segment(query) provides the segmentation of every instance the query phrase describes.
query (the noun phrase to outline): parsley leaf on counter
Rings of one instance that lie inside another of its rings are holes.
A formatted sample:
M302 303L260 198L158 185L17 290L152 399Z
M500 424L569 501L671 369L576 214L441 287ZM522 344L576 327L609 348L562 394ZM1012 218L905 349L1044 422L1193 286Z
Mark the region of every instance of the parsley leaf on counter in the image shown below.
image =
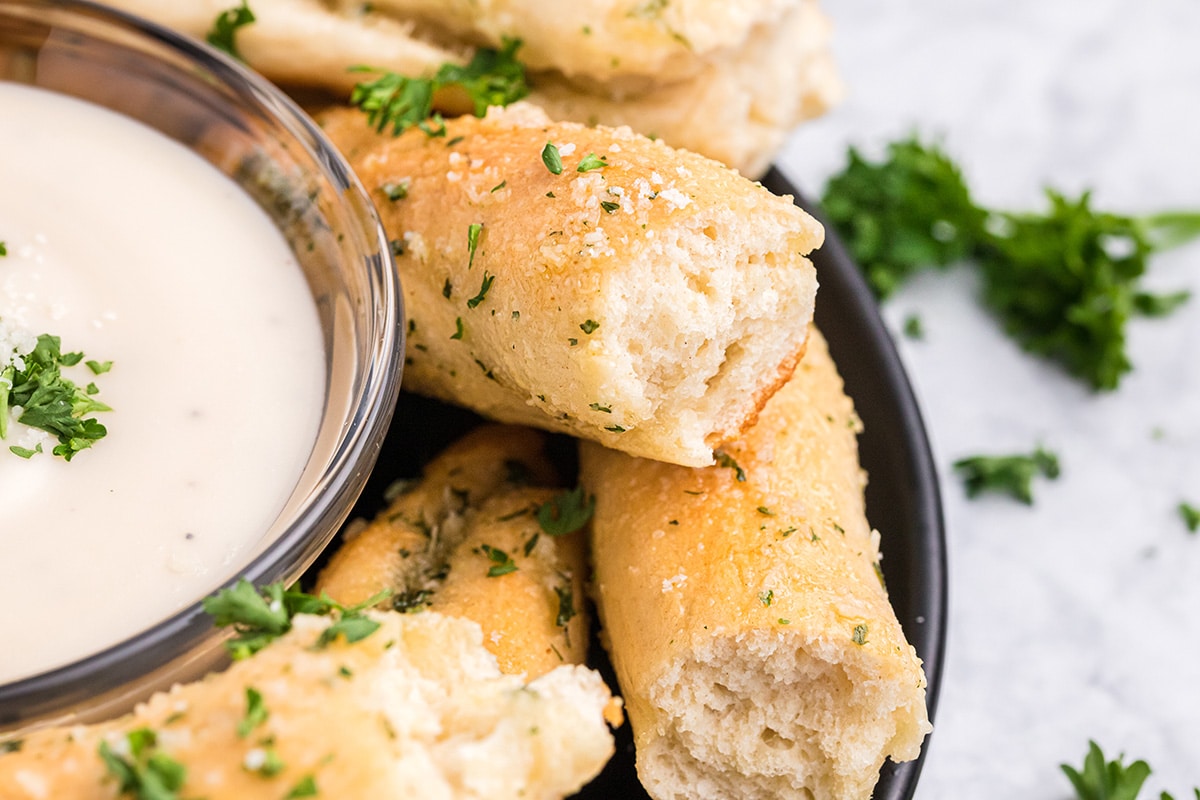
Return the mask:
M1017 213L989 210L974 202L958 168L936 144L923 144L915 137L889 145L886 160L871 164L851 147L847 168L829 181L821 202L827 216L844 240L877 296L883 299L918 271L966 261L976 263L982 272L983 300L997 314L1007 333L1026 350L1053 360L1096 390L1113 390L1131 366L1125 351L1125 324L1133 316L1164 316L1189 299L1186 291L1157 296L1138 289L1150 255L1200 236L1200 213L1170 212L1138 218L1094 210L1087 191L1074 200L1047 188L1050 209L1043 213Z
M1145 761L1139 760L1127 766L1123 764L1123 755L1112 761L1107 761L1100 747L1093 741L1089 741L1089 749L1081 772L1066 764L1059 765L1074 787L1079 800L1135 800L1151 770Z
M1054 479L1060 475L1060 465L1056 455L1040 446L1030 455L985 456L981 455L958 460L952 465L962 478L968 497L973 498L986 491L1006 494L1026 504L1033 504L1031 485L1033 477L1039 473L1047 478Z
M206 40L209 44L241 61L245 61L236 47L236 36L238 29L256 21L256 17L248 6L246 0L242 0L239 6L224 10L216 17L210 30L206 35Z
M435 109L458 112L467 109L476 116L483 116L489 106L506 106L526 96L529 92L524 67L515 57L521 41L506 38L501 49L479 48L467 65L443 64L432 78L415 78L366 66L355 67L352 71L381 73L379 78L357 84L352 91L350 102L367 113L369 123L382 133L390 124L394 136L423 123L435 113Z
M944 267L970 257L987 215L973 202L960 170L937 145L923 145L914 138L889 144L887 160L877 164L866 161L854 147L848 150L849 163L843 172L830 179L821 202L825 214L838 231L879 299L886 298L911 275L930 267Z
M107 434L106 428L94 418L85 416L95 412L111 411L110 407L91 396L86 388L81 388L62 376L61 368L75 366L83 360L83 353L62 353L60 337L42 334L31 352L12 357L7 363L0 359L0 439L6 438L10 409L17 406L22 410L16 421L58 437L59 444L52 449L52 453L70 461L76 453L91 446ZM24 457L40 452L17 447L13 452Z
M1137 284L1145 271L1147 260L1153 249L1148 221L1093 210L1088 192L1073 201L1051 189L1046 191L1051 210L1043 214L998 214L995 232L979 243L975 251L983 270L985 302L997 313L1006 331L1028 351L1057 360L1073 375L1088 382L1094 389L1113 390L1131 366L1125 351L1125 326L1130 317L1138 314L1163 315L1187 298L1183 293L1160 297L1139 291Z
M336 613L338 617L321 635L315 645L318 650L343 635L348 643L359 641L375 631L380 624L361 613L385 598L389 593L383 592L355 606L345 607L325 595L317 597L295 589L286 589L279 582L259 588L241 578L235 585L203 600L204 610L213 617L216 627L233 626L237 635L226 642L226 647L235 661L251 656L291 629L293 617L297 614L328 615Z
M1075 789L1078 800L1136 800L1146 779L1152 772L1146 761L1138 760L1126 766L1123 755L1109 762L1095 741L1089 741L1089 749L1081 772L1066 764L1059 765ZM1162 791L1159 800L1175 800L1170 793ZM1200 800L1200 788L1194 788L1193 792L1196 800Z
M1200 508L1197 507L1187 502L1180 502L1177 508L1179 514L1189 532L1196 533L1200 528Z

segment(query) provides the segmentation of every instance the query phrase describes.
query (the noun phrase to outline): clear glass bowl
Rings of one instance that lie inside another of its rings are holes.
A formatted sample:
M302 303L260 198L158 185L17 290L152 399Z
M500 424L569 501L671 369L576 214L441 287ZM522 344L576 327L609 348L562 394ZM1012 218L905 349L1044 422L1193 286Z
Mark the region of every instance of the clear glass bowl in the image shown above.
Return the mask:
M313 123L283 93L221 53L155 25L92 3L69 0L6 0L0 4L0 80L18 82L77 97L131 117L184 144L240 184L280 227L306 274L323 328L327 373L325 405L314 448L297 487L263 547L237 573L256 583L295 580L327 545L352 508L376 459L396 402L404 352L402 298L387 239L368 196L342 158ZM0 737L49 723L88 722L120 713L156 690L194 678L222 664L224 640L198 602L148 630L67 666L0 686ZM11 601L2 613L21 613Z

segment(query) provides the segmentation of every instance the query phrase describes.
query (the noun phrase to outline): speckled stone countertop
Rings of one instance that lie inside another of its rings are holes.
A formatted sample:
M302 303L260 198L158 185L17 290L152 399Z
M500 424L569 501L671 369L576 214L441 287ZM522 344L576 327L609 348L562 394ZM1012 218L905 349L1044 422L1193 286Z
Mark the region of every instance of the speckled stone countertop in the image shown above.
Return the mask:
M979 305L972 271L924 275L888 301L884 309L923 409L942 483L949 546L950 620L943 688L917 800L1066 799L1074 795L1058 764L1081 764L1090 738L1111 757L1144 758L1154 770L1141 797L1157 799L1163 789L1182 799L1200 784L1200 534L1189 533L1176 511L1182 499L1200 505L1200 245L1155 256L1144 286L1157 292L1191 288L1193 300L1167 319L1134 321L1128 347L1135 369L1115 392L1097 395L1016 347ZM962 165L979 201L996 208L1042 209L1045 183L1072 193L1091 186L1097 207L1135 214L1200 206L1200 4L1187 0L1150 0L1137 4L1112 0L912 0L889 3L831 0L825 4L836 25L835 50L849 93L840 107L797 132L778 164L805 193L818 195L828 175L842 168L849 143L877 155L886 141L916 131L937 136ZM1063 470L1060 480L1036 482L1032 508L1001 498L968 499L949 465L964 455L1029 451L1040 442L1059 453ZM916 342L899 334L906 316L921 316L926 338Z

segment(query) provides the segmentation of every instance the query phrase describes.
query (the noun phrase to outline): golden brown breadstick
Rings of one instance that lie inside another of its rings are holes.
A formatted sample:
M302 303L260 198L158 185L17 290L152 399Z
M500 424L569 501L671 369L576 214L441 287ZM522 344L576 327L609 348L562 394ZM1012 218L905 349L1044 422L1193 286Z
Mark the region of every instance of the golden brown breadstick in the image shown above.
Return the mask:
M475 621L483 630L485 647L497 657L502 672L538 676L564 663L583 663L587 654L588 623L583 602L584 534L550 536L541 529L536 512L563 492L545 486L554 483L553 471L542 451L545 435L526 428L486 426L467 434L426 466L421 480L409 482L391 504L366 526L353 531L321 573L315 589L344 604L358 604L386 589L393 593L383 604L409 611L430 610Z
M627 131L551 122L533 106L517 105L447 122L444 136L431 137L416 128L396 138L371 137L360 112L348 110L326 116L324 126L378 202L384 225L395 239L410 325L405 376L406 389L469 407L496 420L574 434L635 454L688 465L712 464L712 447L737 436L791 371L802 353L816 293L815 271L806 256L824 238L822 226L796 206L712 161Z
M129 716L101 725L51 729L29 735L11 752L0 751L0 796L8 800L108 800L119 796L201 798L212 800L278 800L285 797L362 798L442 797L463 800L561 798L574 792L601 769L614 747L603 715L611 696L598 675L580 666L563 666L528 683L519 676L502 674L482 646L479 627L468 621L431 613L408 615L391 612L372 614L382 627L352 645L341 637L322 645L329 618L297 616L290 633L246 660L235 662L228 670L154 696ZM143 793L123 780L158 780L159 794Z
M825 800L869 797L884 759L915 759L928 725L923 673L888 601L879 568L877 541L866 520L855 436L859 423L822 338L814 333L806 356L790 382L769 401L756 426L727 450L722 467L687 469L634 458L585 442L582 451L581 480L598 498L592 527L595 595L604 633L634 730L639 777L656 799L693 797L697 785L710 798L803 798Z
M414 77L431 77L444 63L466 64L475 45L500 46L506 35L524 41L518 57L531 64L529 100L556 118L630 128L728 164L750 177L761 176L794 126L820 115L840 99L843 91L830 51L831 24L816 0L771 0L742 3L629 2L625 5L559 4L553 13L539 13L522 2L498 15L487 15L489 3L393 0L370 4L348 0L336 4L322 0L253 0L254 23L237 30L237 48L248 64L274 81L298 90L324 89L343 101L364 76L350 68L364 64ZM228 0L111 0L116 6L201 37L212 28L214 19L230 7Z

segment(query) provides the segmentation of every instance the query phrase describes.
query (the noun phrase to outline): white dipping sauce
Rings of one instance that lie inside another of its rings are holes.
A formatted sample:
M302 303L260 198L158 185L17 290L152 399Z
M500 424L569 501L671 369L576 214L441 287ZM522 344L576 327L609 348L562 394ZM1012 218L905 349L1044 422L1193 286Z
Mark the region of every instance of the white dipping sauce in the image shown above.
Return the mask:
M26 460L8 451L30 432L10 423L8 438L0 442L0 584L5 596L0 620L0 684L59 666L115 644L196 601L239 570L257 549L297 482L315 440L324 394L325 369L321 330L308 285L282 235L249 196L209 164L165 136L110 111L41 90L0 81L0 237L9 254L0 257L0 319L34 333L61 336L63 352L84 351L86 359L114 362L110 372L95 376L83 365L63 370L80 387L93 380L112 411L93 414L109 434L68 463L48 451Z

